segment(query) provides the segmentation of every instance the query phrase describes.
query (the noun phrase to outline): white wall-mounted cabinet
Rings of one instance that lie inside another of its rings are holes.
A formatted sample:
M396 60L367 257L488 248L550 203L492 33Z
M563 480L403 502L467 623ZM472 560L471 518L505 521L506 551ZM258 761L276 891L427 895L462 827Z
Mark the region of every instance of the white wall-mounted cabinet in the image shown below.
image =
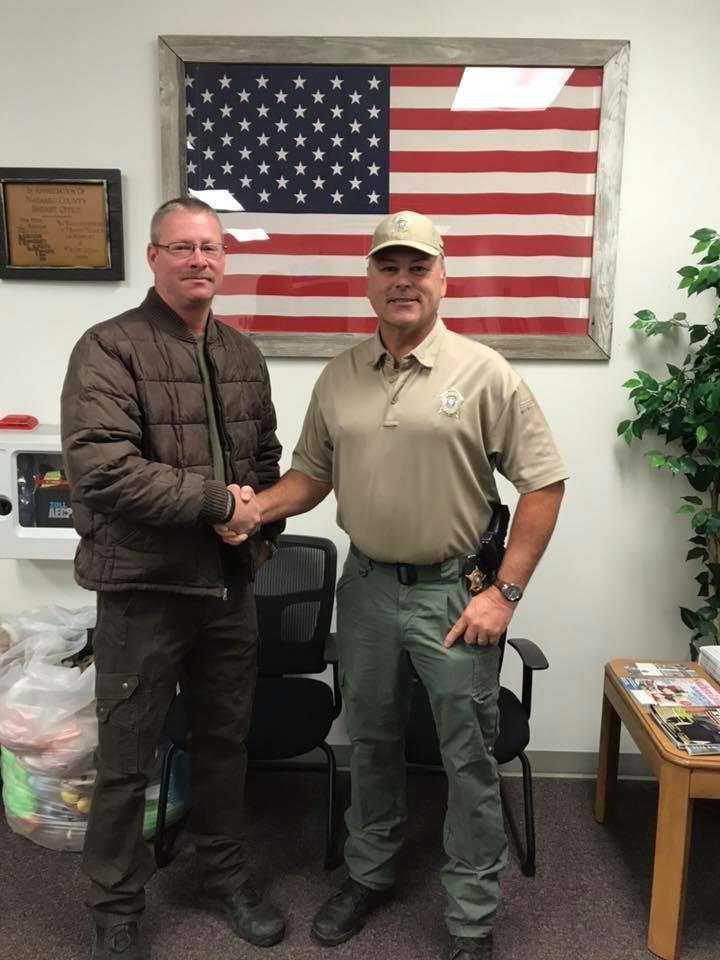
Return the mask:
M73 558L79 538L73 529L69 490L63 468L59 427L55 425L40 425L31 430L0 430L0 558L68 560Z

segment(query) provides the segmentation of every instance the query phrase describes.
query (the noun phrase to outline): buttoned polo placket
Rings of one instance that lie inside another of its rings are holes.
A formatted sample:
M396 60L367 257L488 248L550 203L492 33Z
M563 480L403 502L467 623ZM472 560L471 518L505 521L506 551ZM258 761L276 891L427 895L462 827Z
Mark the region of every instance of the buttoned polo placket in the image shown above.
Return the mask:
M394 367L392 358L388 353L379 362L379 371L387 399L383 419L383 427L396 427L400 425L397 406L401 393L410 380L414 380L422 370L422 366L412 354L402 358L398 369Z
M398 405L401 393L410 382L416 380L424 371L432 369L439 346L443 328L437 321L429 334L414 350L401 358L399 366L395 368L393 358L389 352L383 351L376 355L375 365L380 375L387 398L383 421L383 427L399 427L401 422L398 415ZM382 343L376 331L376 343Z

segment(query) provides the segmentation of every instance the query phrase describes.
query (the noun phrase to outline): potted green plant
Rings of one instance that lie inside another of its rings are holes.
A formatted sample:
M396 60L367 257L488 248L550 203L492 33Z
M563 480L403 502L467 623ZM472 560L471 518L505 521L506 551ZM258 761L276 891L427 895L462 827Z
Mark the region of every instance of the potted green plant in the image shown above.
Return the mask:
M696 578L700 603L697 609L679 608L682 621L692 632L691 643L720 643L720 324L720 304L717 305L708 323L690 323L685 313L677 313L667 320L658 320L652 311L645 309L637 312L631 327L647 337L674 335L680 334L685 354L681 364L667 363L668 378L660 380L641 370L623 384L634 404L636 416L618 423L617 432L629 444L650 431L664 441L664 450L650 450L645 454L653 468L665 468L675 475L684 475L694 493L682 497L683 503L678 512L689 515L693 533L686 561L700 561L703 568ZM703 227L691 235L696 241L693 254L704 254L699 264L681 267L679 287L692 295L711 289L720 301L720 236L716 230Z

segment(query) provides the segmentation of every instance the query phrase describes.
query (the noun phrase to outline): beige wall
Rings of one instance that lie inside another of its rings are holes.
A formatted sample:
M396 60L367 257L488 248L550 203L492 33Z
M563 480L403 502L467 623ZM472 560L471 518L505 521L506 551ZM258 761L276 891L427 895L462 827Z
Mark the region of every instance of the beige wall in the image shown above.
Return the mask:
M671 0L607 0L603 3L523 0L512 3L406 0L394 4L369 0L360 5L316 0L310 3L223 0L204 6L179 0L126 1L121 5L73 0L63 4L4 0L0 25L0 165L119 167L123 173L127 280L118 284L0 283L0 412L34 412L42 421L57 422L59 390L69 349L85 327L139 301L149 281L143 255L148 216L161 199L157 91L156 37L160 34L215 34L592 37L632 40L613 353L610 363L517 363L547 412L572 475L556 538L515 617L514 634L530 636L542 644L553 668L537 680L533 749L585 751L596 747L602 664L609 657L628 655L644 658L685 655L687 635L677 616L677 604L693 600L692 572L684 566L685 521L673 515L684 485L647 469L636 452L615 441L615 423L628 412L621 384L637 365L661 367L655 344L643 346L627 328L634 310L648 305L668 314L686 306L683 294L674 291L674 270L687 261L690 234L696 227L720 225L720 129L716 121L716 92L720 85L720 61L717 56L720 10L716 0L694 0L690 9ZM0 616L48 601L80 606L90 598L73 585L70 564L0 561ZM270 364L286 463L322 361L273 360ZM333 504L328 501L311 515L291 521L290 530L332 536L344 556L346 540L335 526ZM709 301L692 301L692 317L709 316Z

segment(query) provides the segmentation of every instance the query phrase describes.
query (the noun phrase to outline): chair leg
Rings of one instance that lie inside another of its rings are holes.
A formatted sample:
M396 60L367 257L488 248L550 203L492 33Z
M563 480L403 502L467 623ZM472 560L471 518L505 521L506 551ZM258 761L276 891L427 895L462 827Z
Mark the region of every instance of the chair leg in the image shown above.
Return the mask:
M519 756L523 772L524 813L525 829L525 843L521 841L516 819L509 804L501 779L501 795L503 808L509 825L511 835L519 854L522 872L527 876L534 876L536 871L535 859L536 853L533 794L531 765L525 753L521 752Z
M337 771L335 753L324 741L319 745L325 754L327 762L327 798L326 821L326 842L324 864L325 870L331 870L338 866L341 859L341 855L338 849L337 810Z
M166 828L167 806L170 780L172 769L173 760L177 751L175 743L170 743L165 752L162 763L154 840L154 849L155 859L158 867L165 867L172 859L172 851L175 839L179 831L173 828Z

